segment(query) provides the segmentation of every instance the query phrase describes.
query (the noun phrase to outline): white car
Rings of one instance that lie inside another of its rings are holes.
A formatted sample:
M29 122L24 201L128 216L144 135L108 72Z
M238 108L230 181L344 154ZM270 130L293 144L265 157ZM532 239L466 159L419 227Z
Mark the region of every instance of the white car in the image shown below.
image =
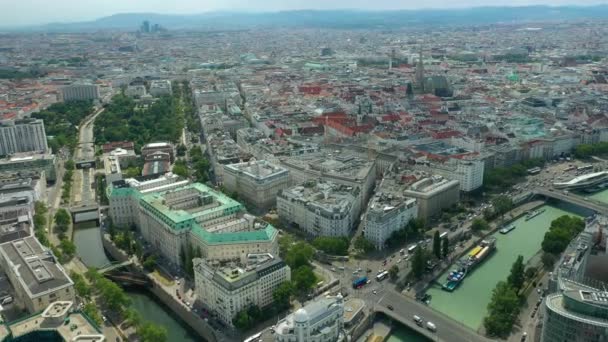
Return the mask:
M373 294L376 295L377 293L377 291L375 290L373 290Z

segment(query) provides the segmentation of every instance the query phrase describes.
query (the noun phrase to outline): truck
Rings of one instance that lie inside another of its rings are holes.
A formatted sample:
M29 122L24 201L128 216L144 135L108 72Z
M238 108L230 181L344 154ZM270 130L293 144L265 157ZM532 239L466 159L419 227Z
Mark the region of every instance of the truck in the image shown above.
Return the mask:
M353 288L356 289L363 287L367 282L368 281L367 277L363 276L365 277L361 277L354 280L352 284Z

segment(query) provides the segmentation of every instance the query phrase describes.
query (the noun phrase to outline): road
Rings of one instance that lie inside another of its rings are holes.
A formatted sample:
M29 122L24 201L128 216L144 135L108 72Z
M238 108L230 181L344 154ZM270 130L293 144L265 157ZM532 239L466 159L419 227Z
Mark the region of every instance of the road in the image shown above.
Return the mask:
M424 335L440 341L449 342L478 342L491 341L488 339L479 335L471 329L441 313L440 313L417 301L408 298L394 291L390 290L384 293L374 308L375 311L383 312L392 317L398 320ZM438 329L434 334L422 327L419 327L413 322L412 315L418 315L426 322L433 322ZM393 309L389 310L389 304Z
M95 158L94 151L94 140L93 133L94 121L99 114L103 113L104 109L103 107L82 122L79 131L79 144L75 152L75 160L91 160ZM95 168L89 168L76 170L75 175L73 199L74 204L83 204L95 202L95 196L91 186L94 179L94 174Z

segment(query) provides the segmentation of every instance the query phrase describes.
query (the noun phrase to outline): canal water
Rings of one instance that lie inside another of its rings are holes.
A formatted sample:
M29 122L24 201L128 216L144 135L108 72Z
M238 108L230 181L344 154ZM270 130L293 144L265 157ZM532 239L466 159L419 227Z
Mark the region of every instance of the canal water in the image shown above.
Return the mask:
M608 203L608 190L604 190L593 194L591 195L586 194L582 194L583 196L587 196L593 199L606 203Z
M437 284L426 292L432 296L430 306L435 309L476 330L481 326L483 318L487 312L487 306L490 301L493 289L498 281L506 280L509 274L512 265L518 255L523 255L526 262L539 251L544 234L548 231L551 221L563 215L575 215L568 211L547 205L542 207L546 212L528 221L522 217L515 221L516 229L505 235L496 233L497 243L495 252L491 255L465 278L462 284L454 291L450 293L442 290ZM443 282L448 275L449 271L439 277L438 281Z
M166 328L168 332L168 341L181 341L190 342L201 341L180 319L174 317L168 308L157 301L150 295L146 293L132 290L126 291L132 301L132 307L139 312L143 319L157 324ZM77 252L84 264L90 267L102 267L110 263L110 259L106 255L103 249L99 227L76 229L74 232L74 242L77 247Z
M385 341L390 342L431 342L431 340L411 329L402 325L398 324L399 325L393 326L390 337Z

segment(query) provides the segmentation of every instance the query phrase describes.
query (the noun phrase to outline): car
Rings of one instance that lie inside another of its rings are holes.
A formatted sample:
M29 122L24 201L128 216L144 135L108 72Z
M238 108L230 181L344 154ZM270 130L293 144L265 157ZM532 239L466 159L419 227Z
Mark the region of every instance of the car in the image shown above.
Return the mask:
M394 307L392 305L388 305L387 308L392 311L393 309L394 311Z
M524 332L522 335L521 340L519 341L523 342L526 341L527 337L527 332Z
M402 259L399 259L398 258L397 263L401 263Z
M417 325L422 327L423 326L423 322L422 318L416 315L413 315L413 319L414 321Z
M432 332L436 332L437 328L436 328L435 324L429 321L430 322L427 322L426 326L428 330Z
M335 272L336 270L334 266L333 268L332 266L331 271Z
M177 285L181 285L181 281L179 279L177 282Z
M366 283L366 284L370 284L371 282L372 281L368 279Z
M103 322L107 322L107 319L105 315L102 315L102 320Z

